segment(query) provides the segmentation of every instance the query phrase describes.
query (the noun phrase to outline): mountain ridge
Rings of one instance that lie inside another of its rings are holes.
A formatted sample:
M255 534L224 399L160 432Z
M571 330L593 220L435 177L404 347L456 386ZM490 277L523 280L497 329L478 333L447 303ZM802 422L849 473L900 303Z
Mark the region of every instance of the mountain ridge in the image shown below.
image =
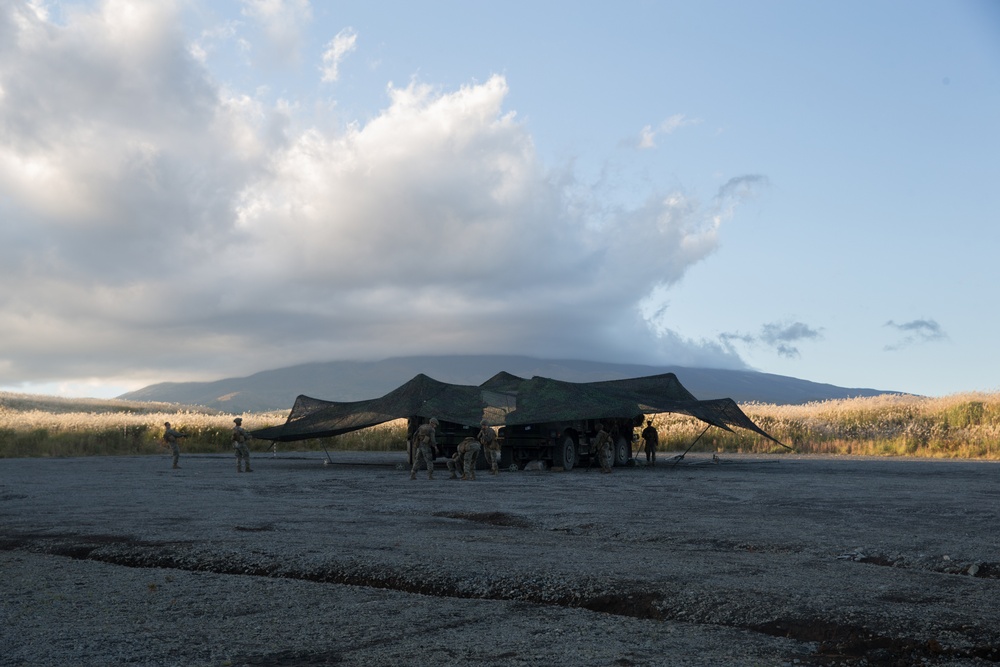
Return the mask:
M260 412L290 408L296 397L301 394L332 401L353 401L381 397L421 372L442 382L477 386L500 371L527 378L538 376L573 382L587 382L653 375L672 372L687 389L700 399L731 398L739 403L752 402L790 404L901 392L868 388L849 388L756 371L701 368L670 365L658 366L575 360L556 360L514 355L450 355L396 357L375 361L344 361L314 362L258 372L248 376L201 382L178 382L158 383L118 396L123 400L167 402L203 406L231 413Z

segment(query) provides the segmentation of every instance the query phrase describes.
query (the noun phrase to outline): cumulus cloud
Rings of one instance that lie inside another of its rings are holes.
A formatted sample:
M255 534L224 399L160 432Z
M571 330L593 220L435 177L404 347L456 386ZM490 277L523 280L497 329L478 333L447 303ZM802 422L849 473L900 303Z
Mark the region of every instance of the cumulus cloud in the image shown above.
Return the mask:
M939 324L934 319L917 319L902 323L897 323L891 320L882 325L898 332L902 336L895 342L884 346L885 351L895 351L918 344L947 340L947 335Z
M367 120L332 129L303 126L290 103L268 106L211 78L200 52L184 41L176 6L168 2L131 4L109 0L56 26L26 2L15 2L0 11L0 231L0 384L112 378L140 381L221 377L307 361L436 353L508 353L639 362L739 366L739 357L723 345L686 339L640 306L674 283L716 248L719 225L763 177L735 177L706 206L680 193L652 193L642 206L626 208L602 200L575 181L571 170L542 165L526 127L504 106L509 86L502 75L448 91L418 82L386 88L386 107ZM306 15L307 3L245 2L247 16Z
M734 332L720 334L720 339L725 348L732 350L735 343L740 343L750 346L764 346L780 356L788 358L795 358L800 356L798 343L822 338L821 330L816 329L803 322L781 322L765 323L757 334L746 334Z

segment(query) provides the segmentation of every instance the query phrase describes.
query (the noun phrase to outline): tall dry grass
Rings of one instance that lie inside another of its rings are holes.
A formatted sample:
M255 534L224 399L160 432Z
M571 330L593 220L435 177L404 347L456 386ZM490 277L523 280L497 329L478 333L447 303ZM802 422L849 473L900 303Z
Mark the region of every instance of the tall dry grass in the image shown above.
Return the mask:
M800 453L883 456L912 456L934 458L1000 459L1000 393L966 393L937 398L896 395L834 400L798 405L745 404L741 406L745 413L764 430ZM732 434L716 429L711 429L691 451L778 453L787 451L764 438L748 435L746 431ZM655 416L654 421L667 450L686 449L705 426L694 419L667 414Z
M1000 459L1000 393L968 393L939 398L894 395L819 402L802 405L746 404L740 407L763 429L800 453L983 459ZM192 453L231 452L230 435L234 416L242 416L245 429L253 430L283 423L288 412L230 414L189 406L92 399L58 399L0 392L0 458L18 457L147 454L162 452L163 423L167 421L190 436L180 442L182 451ZM334 438L276 445L279 450L327 450L405 451L405 420L398 420ZM713 427L691 449L696 452L784 453L788 452L771 441L741 429L733 434ZM666 413L653 416L663 451L685 451L704 429L704 423L682 415ZM269 449L272 443L252 440L251 449L258 451Z
M0 392L0 458L154 454L166 451L162 439L165 421L188 436L179 442L183 453L230 453L234 417L242 417L244 429L251 431L284 423L288 412L228 414L212 409L166 403L151 403L110 399L78 399ZM313 450L405 450L406 420L396 421L329 439L304 441L277 445L276 449ZM256 451L271 450L272 442L251 440L250 448Z

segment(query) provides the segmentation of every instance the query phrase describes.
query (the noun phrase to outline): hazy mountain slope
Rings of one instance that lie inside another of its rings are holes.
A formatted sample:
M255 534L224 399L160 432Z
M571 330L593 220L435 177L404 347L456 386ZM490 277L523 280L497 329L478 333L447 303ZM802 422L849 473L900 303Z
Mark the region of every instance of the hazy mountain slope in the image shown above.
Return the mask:
M684 386L700 399L729 397L739 402L753 401L782 404L791 404L830 399L874 395L893 392L863 388L845 388L783 376L756 372L669 366L661 367L568 360L550 360L519 356L464 355L454 356L399 357L373 362L336 361L307 364L260 372L244 378L231 378L210 382L160 383L121 395L122 399L202 405L229 412L260 411L289 408L299 394L330 400L349 401L380 397L421 372L443 382L478 385L502 370L527 379L535 375L576 382L617 379L673 372Z
M120 413L145 414L160 412L175 412L179 410L196 413L217 414L219 411L199 405L195 405L145 401L134 401L115 399L72 397L63 397L39 394L26 394L10 392L0 392L0 412L7 410L15 412L39 411L52 414L84 413L93 414Z

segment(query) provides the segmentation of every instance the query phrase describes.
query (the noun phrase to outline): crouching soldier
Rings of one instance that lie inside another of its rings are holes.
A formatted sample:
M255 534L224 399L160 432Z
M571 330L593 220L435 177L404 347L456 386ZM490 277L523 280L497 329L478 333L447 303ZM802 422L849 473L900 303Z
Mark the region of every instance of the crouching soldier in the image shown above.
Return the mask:
M480 422L481 428L477 438L490 464L492 475L498 475L498 463L500 456L500 445L496 434L485 419Z
M595 441L595 448L602 473L612 473L612 437L602 424L597 425L598 432Z
M428 472L428 479L433 479L434 456L437 448L436 437L436 427L440 424L436 418L431 418L428 423L420 425L414 434L412 443L413 453L413 461L410 477L411 481L416 479L416 475L421 458L425 461Z
M459 479L457 472L462 471L463 463L462 458L462 454L457 451L445 462L450 475L450 479Z
M481 450L480 442L474 438L470 437L466 437L458 446L457 451L463 463L463 473L461 477L462 481L475 481L475 468L477 460Z
M234 448L237 461L237 472L242 474L245 461L245 472L252 472L250 465L250 454L248 446L245 442L251 437L242 427L242 418L238 417L234 419L234 427L232 433L232 443Z

